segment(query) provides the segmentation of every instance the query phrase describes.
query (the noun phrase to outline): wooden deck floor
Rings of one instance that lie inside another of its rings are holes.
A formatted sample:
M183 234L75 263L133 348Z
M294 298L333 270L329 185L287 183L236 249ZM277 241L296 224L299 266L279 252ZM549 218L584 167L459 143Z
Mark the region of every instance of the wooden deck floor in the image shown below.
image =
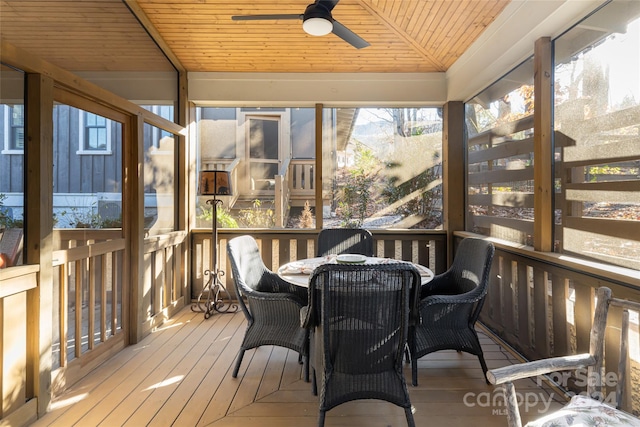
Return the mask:
M247 352L237 380L231 377L233 363L245 330L245 320L241 313L216 315L205 321L201 314L187 308L141 342L122 351L54 401L50 412L33 426L132 426L303 427L317 425L318 398L312 394L310 384L303 381L297 353L277 347L263 347ZM501 406L502 400L490 385L485 384L477 357L450 351L442 351L419 359L419 387L411 386L408 364L405 371L417 426L462 426L505 427L506 421ZM346 403L327 412L326 426L370 427L407 426L402 409L382 401L365 400ZM482 344L489 369L515 362L513 356L481 333ZM540 391L533 381L523 385L534 395Z

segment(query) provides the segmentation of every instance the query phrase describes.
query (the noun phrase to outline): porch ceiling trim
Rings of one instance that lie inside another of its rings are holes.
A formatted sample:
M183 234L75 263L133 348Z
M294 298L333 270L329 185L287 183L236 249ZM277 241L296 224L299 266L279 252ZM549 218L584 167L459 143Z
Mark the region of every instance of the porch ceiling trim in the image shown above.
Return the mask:
M189 89L189 99L199 105L242 106L313 106L318 103L322 103L329 107L340 106L441 106L446 100L446 86L445 73L288 73L223 73L194 72L188 73Z

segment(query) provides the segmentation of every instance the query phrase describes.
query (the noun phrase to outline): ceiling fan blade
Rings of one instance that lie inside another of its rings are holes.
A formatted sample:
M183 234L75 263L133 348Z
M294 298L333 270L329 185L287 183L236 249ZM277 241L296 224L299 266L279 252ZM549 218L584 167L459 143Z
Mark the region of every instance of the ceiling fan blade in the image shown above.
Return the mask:
M356 48L360 49L371 45L369 43L340 23L334 19L332 32L336 35Z
M276 20L299 19L303 19L303 14L267 14L265 15L238 15L230 17L233 20L239 21L243 20L245 21L252 20Z

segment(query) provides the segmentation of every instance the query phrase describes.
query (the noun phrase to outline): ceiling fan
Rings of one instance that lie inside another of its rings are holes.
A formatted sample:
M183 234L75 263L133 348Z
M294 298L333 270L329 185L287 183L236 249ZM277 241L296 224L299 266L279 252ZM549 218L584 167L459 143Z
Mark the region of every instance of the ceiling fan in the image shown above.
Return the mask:
M331 12L340 0L318 0L307 6L304 13L300 14L277 14L255 15L240 15L232 16L232 20L240 21L243 20L274 20L299 19L303 21L303 30L310 35L321 36L328 34L331 32L358 49L371 45L366 41L333 18Z

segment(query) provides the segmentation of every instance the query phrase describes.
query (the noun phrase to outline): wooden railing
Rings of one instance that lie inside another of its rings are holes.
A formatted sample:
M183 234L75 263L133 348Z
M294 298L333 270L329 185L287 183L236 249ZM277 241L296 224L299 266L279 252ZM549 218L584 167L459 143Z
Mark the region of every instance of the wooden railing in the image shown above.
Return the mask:
M305 201L309 201L311 206L315 206L315 178L314 173L315 159L294 159L286 158L274 179L274 211L276 227L286 227L290 206L304 206ZM233 195L229 196L218 196L226 206L233 208L237 200L243 196L240 192L241 188L238 184L240 158L232 159L205 158L201 160L201 170L226 170L230 172Z
M124 285L127 281L125 275L125 240L120 229L104 230L63 229L54 231L55 250L53 254L54 282L54 309L52 323L55 327L53 339L52 387L54 392L71 384L126 345L126 323L130 291ZM133 286L140 286L143 290L141 303L147 316L142 326L144 334L184 305L183 290L178 279L180 268L180 251L174 249L185 240L186 232L175 232L164 235L146 238L144 242L144 277L142 283L133 282Z
M226 273L222 278L223 283L235 299L234 285L226 249L228 240L240 235L247 234L252 235L258 242L263 260L271 270L276 271L280 265L294 260L315 257L317 252L316 245L317 232L313 230L279 230L225 229L218 231L219 245L219 264ZM446 265L446 233L441 231L425 230L371 230L374 237L375 251L377 256L409 261L427 266L435 272L443 272ZM210 268L212 235L210 231L197 230L192 232L191 251L191 271L192 299L196 299L200 293L207 278L203 273Z
M145 336L152 328L161 324L188 303L187 286L186 282L181 280L183 263L181 246L187 242L187 231L176 231L165 235L149 237L144 240L144 279L141 285L144 291L143 302L145 310L148 306L148 314L143 326L142 331Z
M25 265L0 270L0 326L0 350L3 356L0 388L2 395L2 403L0 407L0 417L5 425L23 425L36 420L37 414L37 398L31 381L35 372L34 359L29 356L33 350L37 350L37 326L30 321L38 311L38 303L37 292L39 268L35 265Z
M288 184L291 191L291 197L300 201L299 203L304 204L304 200L309 199L311 203L314 202L315 192L316 187L315 182L314 170L315 166L315 160L313 159L303 160L297 159L291 161L289 175L290 178Z
M52 397L64 390L128 344L127 330L129 297L132 291L128 288L125 240L121 229L61 229L52 231L54 250L52 254L53 287L42 288L39 276L40 271L37 265L18 266L0 270L0 345L3 358L2 370L0 418L8 425L28 425L37 418L38 409L37 382L51 380ZM180 246L185 242L187 232L174 232L166 235L149 237L144 242L143 279L141 283L133 282L132 286L139 286L143 295L140 304L147 317L142 326L144 332L161 322L185 305L186 282L180 279L182 263ZM45 330L39 329L38 322L47 326Z
M125 240L120 229L99 230L87 229L61 229L54 231L53 274L53 312L52 389L54 393L73 383L125 346L125 335L123 331L123 311L122 301ZM99 346L99 358L93 351Z
M640 276L637 271L613 267L608 267L557 254L534 252L531 248L493 239L496 248L488 294L480 317L480 321L527 360L535 360L548 357L570 355L589 351L589 337L595 306L595 290L602 285L612 289L614 297L636 301L640 301ZM612 333L607 342L605 362L609 360L615 365L609 365L608 372L616 372L620 349L619 340ZM613 325L620 324L621 312L612 308ZM638 329L636 323L632 328L636 334L634 340L638 339ZM455 233L459 237L464 237L469 233Z

